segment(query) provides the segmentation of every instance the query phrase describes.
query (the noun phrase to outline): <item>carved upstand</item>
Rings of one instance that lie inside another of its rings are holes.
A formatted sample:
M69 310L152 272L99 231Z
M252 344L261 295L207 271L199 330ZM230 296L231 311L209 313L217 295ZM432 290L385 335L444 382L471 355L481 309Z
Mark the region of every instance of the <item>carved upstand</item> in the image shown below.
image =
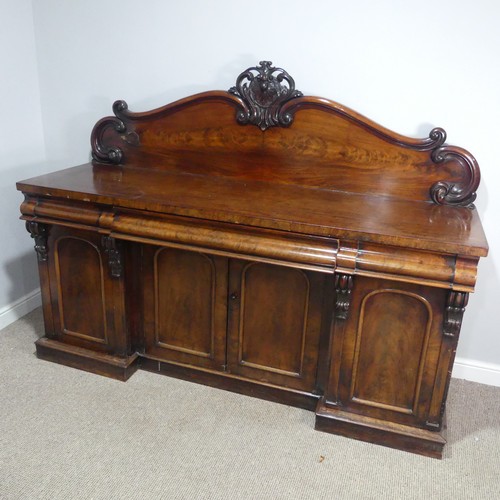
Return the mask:
M487 244L473 203L481 174L474 158L463 149L445 144L446 132L437 127L423 140L401 136L334 102L322 98L301 96L289 74L266 61L243 72L231 90L200 93L146 113L131 113L123 100L113 104L114 116L99 120L91 135L93 162L17 183L26 198L20 208L38 256L46 335L36 343L38 357L125 381L138 367L316 411L316 429L440 458L445 441L441 433L447 392L464 309L475 284L478 259L487 255Z

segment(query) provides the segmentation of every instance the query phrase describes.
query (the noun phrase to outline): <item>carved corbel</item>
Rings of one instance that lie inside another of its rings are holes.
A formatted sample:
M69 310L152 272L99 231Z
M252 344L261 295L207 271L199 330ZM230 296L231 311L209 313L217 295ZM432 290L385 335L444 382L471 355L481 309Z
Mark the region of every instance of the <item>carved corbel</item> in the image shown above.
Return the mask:
M119 278L122 276L123 268L120 249L119 248L116 239L110 236L102 236L102 245L104 250L108 257L108 263L110 275L114 278Z
M448 295L444 317L443 329L443 333L446 337L457 338L460 332L464 312L468 302L469 293L463 292L450 291Z
M345 320L347 319L349 311L351 299L351 292L353 285L353 278L351 275L343 274L336 274L335 277L336 302L335 307L335 319Z
M35 249L37 256L39 262L46 262L48 257L47 238L48 240L48 226L44 224L34 221L26 221L26 228L27 230L35 241Z

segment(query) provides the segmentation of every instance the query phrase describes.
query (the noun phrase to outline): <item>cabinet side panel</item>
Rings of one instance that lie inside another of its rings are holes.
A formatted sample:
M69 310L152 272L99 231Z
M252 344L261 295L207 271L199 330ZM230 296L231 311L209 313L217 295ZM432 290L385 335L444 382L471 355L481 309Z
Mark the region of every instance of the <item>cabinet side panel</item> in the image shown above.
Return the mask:
M159 346L170 349L187 352L206 357L212 357L214 348L214 315L215 273L214 264L210 258L202 254L174 249L162 249L157 252L155 259L155 289L156 341Z
M301 376L304 357L304 349L309 303L309 281L306 275L301 271L263 264L249 264L244 272L242 288L242 308L240 324L240 362L245 365L266 368L271 371L285 372L289 375Z
M89 241L79 238L67 236L59 238L56 243L55 260L59 301L59 320L63 334L105 344L107 340L107 329L105 309L104 276L103 265L99 249Z

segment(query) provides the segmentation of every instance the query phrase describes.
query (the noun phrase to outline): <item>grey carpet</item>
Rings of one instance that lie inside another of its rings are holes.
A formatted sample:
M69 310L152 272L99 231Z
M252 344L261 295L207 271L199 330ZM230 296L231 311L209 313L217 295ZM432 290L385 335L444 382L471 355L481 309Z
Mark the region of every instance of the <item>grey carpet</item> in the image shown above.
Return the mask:
M33 342L42 332L41 310L36 310L0 332L0 499L344 499L500 499L500 389L460 380L452 380L448 404L448 441L444 459L440 461L314 431L314 413L140 371L124 383L39 360L35 357Z

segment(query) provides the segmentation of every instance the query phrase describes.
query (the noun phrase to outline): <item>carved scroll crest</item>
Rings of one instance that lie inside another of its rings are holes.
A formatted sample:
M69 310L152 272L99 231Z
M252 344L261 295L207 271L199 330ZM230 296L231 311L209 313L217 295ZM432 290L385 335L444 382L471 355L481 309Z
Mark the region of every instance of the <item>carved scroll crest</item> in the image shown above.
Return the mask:
M246 106L237 111L237 121L242 124L250 123L257 126L263 131L270 127L277 126L289 126L293 121L293 114L281 112L283 104L292 99L304 95L296 89L294 80L284 69L273 67L271 61L261 61L258 66L249 68L238 76L235 87L229 88L229 92L241 98Z

